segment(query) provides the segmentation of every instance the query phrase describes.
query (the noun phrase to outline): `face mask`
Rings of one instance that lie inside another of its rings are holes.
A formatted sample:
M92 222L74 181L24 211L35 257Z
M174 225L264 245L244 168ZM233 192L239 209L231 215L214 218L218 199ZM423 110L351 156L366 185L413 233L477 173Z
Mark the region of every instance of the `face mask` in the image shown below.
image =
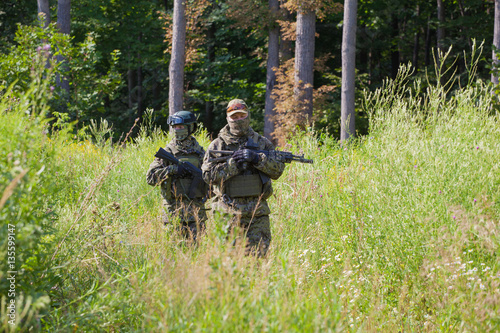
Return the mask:
M188 130L186 125L184 129L174 129L175 139L181 141L185 139L189 136L189 132Z
M249 130L250 126L250 116L248 115L245 119L235 120L230 119L232 118L227 117L227 119L230 130L231 133L237 136L243 136L247 134Z

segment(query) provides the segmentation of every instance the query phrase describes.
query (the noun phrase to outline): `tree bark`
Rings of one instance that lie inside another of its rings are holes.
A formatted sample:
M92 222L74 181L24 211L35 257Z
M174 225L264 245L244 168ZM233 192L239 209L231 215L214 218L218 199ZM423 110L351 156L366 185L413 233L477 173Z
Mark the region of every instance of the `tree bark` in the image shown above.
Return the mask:
M495 0L494 24L494 31L493 44L496 49L497 47L497 51L493 50L492 52L492 56L494 67L498 67L498 63L499 63L496 52L500 52L500 0ZM499 78L493 74L491 76L491 81L497 86L499 82Z
M463 35L467 42L470 48L472 49L472 41L470 37L469 39L468 30L469 30L468 27L464 26L463 25L460 29L460 31L463 33L460 35ZM462 0L458 0L458 3L460 11L461 16L465 18L466 14L464 6Z
M341 98L341 141L344 142L355 136L355 66L356 44L357 9L357 0L345 0L344 7L344 20L342 46L342 75Z
M137 71L137 107L138 117L142 119L143 111L144 111L143 102L143 77L142 66L139 66L138 70Z
M127 77L128 97L128 105L129 109L132 109L136 100L134 96L135 82L134 70L132 69L128 69L127 73Z
M71 15L70 17L71 0L58 0L57 25L61 33L68 35L70 35L70 31ZM59 73L56 78L56 83L64 92L65 97L69 100L70 87L68 79L69 70L67 62L62 55L57 55L57 62L62 64L60 66L61 70L60 72L64 73L62 79Z
M153 69L152 78L152 82L153 80L152 87L152 96L153 102L152 104L154 109L160 109L161 105L160 98L161 89L161 85L159 81L159 77L158 73L161 71L161 67L159 65L154 71Z
M50 23L51 19L50 15L50 11L49 0L37 0L38 8L38 14L43 13L44 15L44 28L46 28Z
M58 27L60 31L60 32L65 34L70 35L70 27L71 19L70 12L71 4L71 0L58 0L57 22Z
M315 24L316 16L313 10L309 9L299 9L297 16L295 63L295 77L294 96L300 106L302 115L310 125L312 121L313 107L313 80L314 60L315 38Z
M265 114L264 117L264 136L270 140L275 141L272 137L275 127L274 119L275 115L275 101L272 95L273 90L276 83L276 74L275 69L279 68L279 39L280 29L278 23L273 21L270 26L269 30L268 49L267 69L266 78ZM279 9L279 0L269 0L269 5L272 15L276 14Z
M444 23L445 23L444 8L443 0L437 0L437 14L438 18L437 39L437 48L439 52L444 52L444 47L443 43L444 43L445 34Z
M174 0L173 31L171 59L169 67L169 114L172 114L183 109L183 105L184 68L185 62L185 47L186 29L185 6L185 0Z
M393 13L391 21L392 31L392 37L393 45L391 49L391 75L393 79L395 79L397 75L399 68L400 59L399 44L398 38L399 36L399 24L397 16Z
M208 75L212 75L212 65L215 60L215 43L216 43L215 39L216 27L215 22L212 22L207 32L207 45L208 43L207 49L208 71ZM205 103L205 122L204 124L208 132L211 133L213 130L213 120L214 102L211 100L206 100ZM207 82L207 91L210 89L209 85Z
M280 31L280 42L279 44L280 50L279 50L281 62L284 63L289 60L292 59L293 55L293 43L291 40L283 38L281 28ZM291 12L286 9L283 5L286 1L282 0L280 0L280 7L284 14L284 19L291 22L293 20L293 16Z
M419 57L420 41L420 27L417 27L417 29L414 38L414 46L412 60L413 66L415 73L418 71L418 61ZM420 16L420 7L418 4L416 10L417 20Z
M430 21L430 17L428 17L427 22L426 30L425 43L425 54L424 59L425 67L429 66L430 64L430 60L431 40L431 32Z

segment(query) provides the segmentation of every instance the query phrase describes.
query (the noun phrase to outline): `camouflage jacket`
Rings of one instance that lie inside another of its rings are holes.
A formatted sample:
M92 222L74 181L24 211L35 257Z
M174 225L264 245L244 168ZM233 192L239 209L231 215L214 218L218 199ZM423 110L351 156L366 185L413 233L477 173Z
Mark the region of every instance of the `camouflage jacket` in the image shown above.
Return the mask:
M285 167L284 163L276 160L262 153L259 153L259 163L251 167L252 172L265 175L267 179L263 184L262 195L254 197L230 197L225 194L224 183L233 177L244 173L244 171L239 170L233 158L230 158L226 161L218 162L208 161L213 157L218 156L209 156L208 150L224 150L235 151L245 144L251 139L257 144L260 150L275 150L274 146L269 140L255 132L250 128L248 135L244 137L237 137L230 133L228 124L220 132L218 137L210 145L204 159L202 167L203 177L206 183L211 185L215 196L212 208L232 214L239 215L243 218L253 216L269 215L270 211L268 206L266 200L272 193L272 183L271 179L278 179L281 175Z
M147 183L152 186L161 185L161 192L163 199L163 206L166 212L175 213L181 215L181 220L190 221L194 219L192 212L195 210L204 210L204 198L189 199L188 197L176 195L174 191L174 186L179 179L175 176L178 166L159 158L155 158L146 174ZM193 163L197 168L201 166L205 152L203 148L198 143L194 137L189 137L188 139L180 141L173 139L164 149L178 158L190 156L193 160L197 160L197 163ZM187 178L193 178L190 174Z

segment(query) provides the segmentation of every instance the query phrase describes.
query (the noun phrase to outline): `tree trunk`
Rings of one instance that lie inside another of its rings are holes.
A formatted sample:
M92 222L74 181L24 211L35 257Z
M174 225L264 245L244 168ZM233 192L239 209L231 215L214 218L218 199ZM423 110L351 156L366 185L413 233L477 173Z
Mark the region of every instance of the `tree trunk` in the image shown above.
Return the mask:
M137 74L137 116L141 121L144 109L143 111L143 79L142 56L139 50L137 54L138 65ZM139 33L138 39L139 45L142 43L142 33Z
M137 71L137 106L138 118L142 119L143 111L144 111L143 102L143 77L142 66L139 66L139 67Z
M280 32L280 40L279 44L280 50L279 50L281 62L284 63L289 60L292 59L293 55L293 43L291 40L283 38L281 34L281 29ZM292 21L293 20L293 16L291 12L289 11L284 7L283 6L284 0L279 1L281 2L280 7L284 14L284 20L288 21Z
M496 52L500 52L500 0L495 0L494 24L494 33L493 42L494 48L498 49L492 51L492 56L494 67L497 68L499 63L498 60ZM499 81L498 77L493 74L491 76L491 81L496 85L498 85Z
M430 64L430 60L431 40L431 32L430 21L430 17L428 17L427 22L426 32L425 41L425 55L424 59L425 67L428 67Z
M313 80L314 60L315 38L315 24L316 16L314 11L309 9L299 9L297 16L295 63L295 78L294 95L300 107L300 111L306 122L311 124L312 120L313 106Z
M212 69L213 71L212 65L215 60L215 43L216 43L215 39L216 27L215 22L212 22L207 32L207 42L208 46L207 49L208 71L208 75L212 75ZM205 127L210 134L213 130L213 120L214 102L211 100L207 100L205 103ZM209 83L207 83L207 91L209 91Z
M342 46L342 74L341 97L341 141L344 142L355 136L355 66L356 44L357 9L357 0L345 0L344 7L344 20Z
M159 66L153 70L152 77L153 84L152 85L152 97L153 101L152 105L155 110L159 110L161 107L160 95L161 93L161 84L160 82L158 73L162 72L161 71L161 67Z
M173 31L171 60L169 67L169 114L172 114L183 109L184 66L185 62L185 47L186 29L185 6L185 0L174 0Z
M391 22L392 30L392 37L393 45L391 49L391 75L393 79L395 79L397 75L399 68L400 58L399 47L399 43L398 39L399 35L399 24L397 16L393 13Z
M468 30L469 30L467 26L463 25L460 29L461 34L466 40L470 48L472 49L472 41L470 37L469 39ZM465 18L466 14L464 6L462 0L458 0L458 3L460 11L461 16Z
M444 23L445 23L444 8L443 0L437 0L437 14L438 18L437 39L437 48L439 52L444 52L444 44L443 46L445 36Z
M135 85L135 81L134 70L132 69L128 69L127 73L128 99L128 105L129 109L132 109L134 105L135 101L134 94Z
M70 29L71 15L70 17L71 0L58 0L57 25L61 33L68 35L70 35ZM64 73L62 79L58 73L56 79L56 83L62 90L64 92L65 98L69 99L70 88L68 78L69 71L68 64L64 57L61 54L56 57L58 63L61 63L60 68L61 68L60 72Z
M275 101L272 95L273 90L276 83L276 74L275 70L279 68L279 37L280 29L278 23L273 21L270 25L269 31L268 50L266 81L265 111L264 120L264 136L270 140L275 141L272 137L275 127L274 119L275 115ZM269 0L269 6L272 14L276 14L279 9L279 0Z
M60 32L65 34L70 35L70 25L71 21L70 12L71 4L71 0L58 0L57 22L58 27L60 31Z
M38 14L43 13L44 15L44 28L46 28L50 23L51 18L50 15L50 11L49 0L37 0L38 8Z
M414 46L412 60L415 73L418 71L418 63L420 44L420 27L417 27L417 29L414 38ZM420 14L420 7L418 4L416 10L417 19L419 18Z

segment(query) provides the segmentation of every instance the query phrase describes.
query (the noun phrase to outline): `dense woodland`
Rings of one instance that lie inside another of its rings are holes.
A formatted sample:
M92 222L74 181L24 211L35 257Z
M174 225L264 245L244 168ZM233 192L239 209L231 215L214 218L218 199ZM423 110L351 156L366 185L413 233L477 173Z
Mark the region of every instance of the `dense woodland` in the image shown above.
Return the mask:
M403 1L389 0L301 1L115 0L1 0L0 9L0 331L11 332L261 332L500 332L500 118L497 55L494 45L500 47L500 1L470 0ZM194 111L204 125L194 136L206 148L225 121L225 105L234 97L246 99L251 109L252 126L280 144L280 148L314 160L314 164L290 163L273 185L274 193L269 199L272 242L265 259L245 255L236 234L227 234L227 218L207 206L206 230L196 244L186 241L173 224L162 224L160 188L148 186L144 175L157 149L173 138L166 123L168 115L178 108ZM352 139L352 124L358 135Z
M246 100L252 108L253 127L270 137L272 132L278 136L294 131L294 126L305 124L304 112L318 129L325 129L334 136L339 136L341 101L341 55L344 3L331 0L315 1L264 1L246 0L226 1L188 0L184 9L186 24L184 67L182 108L195 112L209 132L216 133L225 123L224 109L228 100L238 97ZM42 40L51 45L50 52L61 60L54 76L55 91L51 111L67 120L78 120L79 128L89 126L91 119L107 119L117 134L128 131L137 117L141 118L147 108L155 110L154 122L167 130L166 119L169 113L169 66L172 56L174 1L72 0L38 0L38 6L30 0L5 0L0 3L0 86L2 90L14 82L18 89L25 88L36 51ZM450 51L443 69L462 78L450 84L450 94L467 80L467 64L463 54L471 54L475 39L478 45L484 41L483 60L479 65L477 75L486 80L490 79L494 16L494 1L480 0L361 1L357 2L356 57L356 101L364 89L372 91L381 85L385 78L395 78L401 64L411 63L414 69L413 77L427 77L430 83L435 79L436 50ZM303 80L306 97L306 105L299 105L291 96L298 95L293 72L305 51L314 55L314 63L304 64L315 70ZM368 128L366 115L356 106L356 131L364 135ZM298 25L308 29L294 30ZM57 31L66 35L57 38ZM272 55L274 63L269 64Z

